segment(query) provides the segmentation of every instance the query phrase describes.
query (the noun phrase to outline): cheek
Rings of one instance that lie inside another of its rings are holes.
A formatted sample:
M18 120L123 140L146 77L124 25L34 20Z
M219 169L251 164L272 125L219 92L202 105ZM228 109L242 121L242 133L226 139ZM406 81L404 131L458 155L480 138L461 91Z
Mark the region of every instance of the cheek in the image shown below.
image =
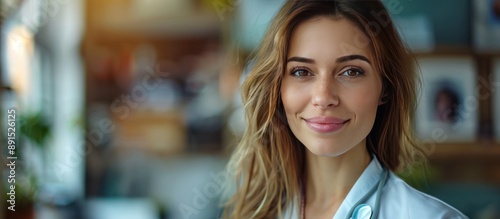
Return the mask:
M352 92L345 96L345 103L349 105L349 109L350 108L358 112L358 114L371 114L375 115L379 103L381 90L380 86L374 85L370 86L365 86L361 87L354 92Z
M281 97L287 118L289 114L293 114L298 113L301 107L301 103L300 103L303 98L298 89L292 89L292 87L286 82L282 84L281 91Z

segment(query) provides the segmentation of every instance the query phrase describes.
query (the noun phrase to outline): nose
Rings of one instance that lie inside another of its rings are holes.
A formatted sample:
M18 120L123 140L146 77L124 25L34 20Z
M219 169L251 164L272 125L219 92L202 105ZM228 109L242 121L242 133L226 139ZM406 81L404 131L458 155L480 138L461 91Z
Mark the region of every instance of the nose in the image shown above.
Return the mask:
M339 98L335 87L333 81L333 79L325 78L320 78L314 86L312 93L312 104L316 107L323 109L331 108L336 107L339 103Z

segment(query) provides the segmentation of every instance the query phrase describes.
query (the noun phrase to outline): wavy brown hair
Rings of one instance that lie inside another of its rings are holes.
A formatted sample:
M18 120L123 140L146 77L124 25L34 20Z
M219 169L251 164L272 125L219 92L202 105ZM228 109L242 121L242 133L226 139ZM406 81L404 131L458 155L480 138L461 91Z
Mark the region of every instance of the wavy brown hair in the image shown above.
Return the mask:
M284 109L280 96L281 82L284 74L291 33L297 25L311 18L326 17L333 19L347 19L357 26L361 32L359 43L355 45L341 45L342 49L370 46L375 58L375 67L381 75L383 86L383 97L386 103L379 106L373 128L367 137L367 148L369 152L375 154L383 166L393 171L406 167L418 158L423 157L424 153L415 142L412 128L419 82L414 58L404 45L384 5L378 0L363 1L347 0L316 1L292 0L285 3L268 29L262 42L253 57L254 64L241 88L246 116L247 127L228 164L228 170L235 176L234 192L225 204L224 218L271 218L282 217L286 206L290 206L298 195L302 177L302 168L304 160L305 148L295 137L287 125Z

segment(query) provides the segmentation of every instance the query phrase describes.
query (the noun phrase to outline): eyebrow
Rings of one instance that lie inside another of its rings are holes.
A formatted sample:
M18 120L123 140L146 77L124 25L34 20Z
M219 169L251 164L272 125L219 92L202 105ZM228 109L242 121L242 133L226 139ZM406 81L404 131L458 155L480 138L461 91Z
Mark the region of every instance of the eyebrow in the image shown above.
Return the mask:
M356 55L349 55L340 57L336 59L337 64L338 63L341 63L350 61L355 60L361 60L366 62L371 63L369 59L366 57L362 55L358 55L354 54ZM294 56L287 59L287 63L290 62L294 61L297 62L301 62L309 64L314 64L315 62L314 60L309 58L301 57Z
M370 60L366 57L362 55L347 55L349 56L345 56L337 58L336 62L339 63L345 62L358 59L370 63Z

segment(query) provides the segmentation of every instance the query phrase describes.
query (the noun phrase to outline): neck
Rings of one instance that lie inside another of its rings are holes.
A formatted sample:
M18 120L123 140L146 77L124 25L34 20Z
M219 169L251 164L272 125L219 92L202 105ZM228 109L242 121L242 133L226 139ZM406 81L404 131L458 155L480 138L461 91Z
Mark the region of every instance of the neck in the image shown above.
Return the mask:
M341 155L333 157L316 156L307 150L305 168L305 184L306 182L305 193L306 201L305 205L309 208L320 210L322 209L335 212L343 201L354 184L368 165L371 159L366 147L365 140L352 149Z

